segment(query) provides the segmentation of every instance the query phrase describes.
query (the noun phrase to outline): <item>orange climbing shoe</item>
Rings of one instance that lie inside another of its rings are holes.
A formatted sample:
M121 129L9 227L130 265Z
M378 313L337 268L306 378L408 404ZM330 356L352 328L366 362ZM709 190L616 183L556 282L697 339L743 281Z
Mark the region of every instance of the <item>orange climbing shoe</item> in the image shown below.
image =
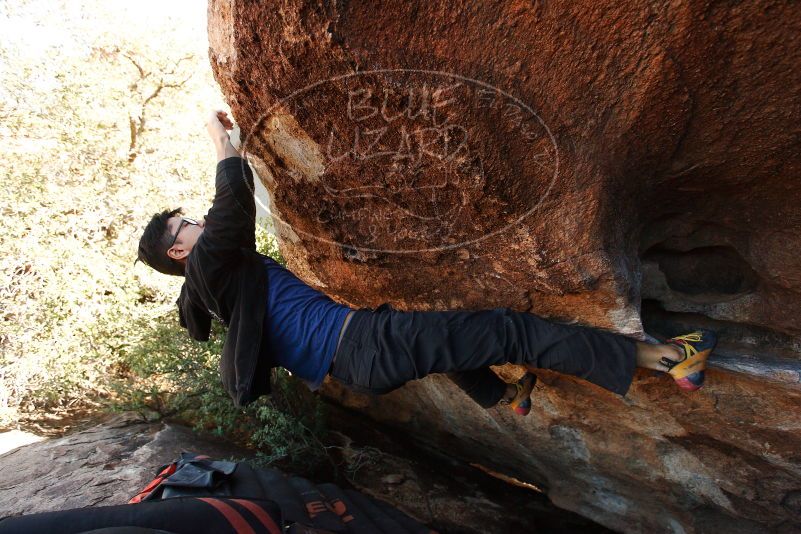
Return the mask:
M536 375L527 372L516 384L517 392L511 400L500 400L501 404L508 404L515 413L522 416L526 416L530 412L532 404L530 396L537 379Z
M693 392L703 386L707 359L716 346L717 340L716 334L710 330L700 329L691 333L670 338L665 342L677 346L683 351L683 357L677 361L664 357L659 362L668 367L668 372L681 389Z

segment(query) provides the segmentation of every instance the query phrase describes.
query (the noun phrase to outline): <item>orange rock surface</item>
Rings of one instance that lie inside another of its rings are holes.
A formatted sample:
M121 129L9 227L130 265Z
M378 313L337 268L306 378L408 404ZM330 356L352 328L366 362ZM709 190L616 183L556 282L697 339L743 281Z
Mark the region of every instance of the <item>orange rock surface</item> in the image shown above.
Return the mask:
M801 521L801 165L801 12L792 3L630 2L341 2L282 0L257 5L239 0L209 1L210 52L214 73L244 134L244 145L270 194L270 208L289 268L309 283L350 306L374 306L387 301L399 309L460 309L508 306L560 320L576 321L633 335L671 335L700 324L717 329L723 339L702 392L681 394L666 377L640 372L625 400L571 377L544 372L531 415L525 419L473 406L443 377L429 377L382 398L362 398L329 384L326 395L419 435L420 439L494 470L545 488L554 502L618 530L640 532L757 531L791 529ZM517 369L500 370L511 379Z

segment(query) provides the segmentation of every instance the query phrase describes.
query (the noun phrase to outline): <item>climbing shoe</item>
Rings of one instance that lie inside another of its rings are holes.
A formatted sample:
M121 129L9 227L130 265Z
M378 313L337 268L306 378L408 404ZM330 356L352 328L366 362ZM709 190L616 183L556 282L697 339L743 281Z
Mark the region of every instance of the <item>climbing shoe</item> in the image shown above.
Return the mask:
M506 399L500 400L501 404L509 405L512 410L518 415L525 416L530 412L532 403L530 397L537 379L536 375L527 372L515 385L517 390L515 396L511 399Z
M665 342L679 347L683 353L677 361L663 356L659 362L669 368L668 372L681 389L689 391L694 391L702 387L704 382L706 365L708 357L717 344L717 337L715 333L709 330L701 329L690 333L670 338Z

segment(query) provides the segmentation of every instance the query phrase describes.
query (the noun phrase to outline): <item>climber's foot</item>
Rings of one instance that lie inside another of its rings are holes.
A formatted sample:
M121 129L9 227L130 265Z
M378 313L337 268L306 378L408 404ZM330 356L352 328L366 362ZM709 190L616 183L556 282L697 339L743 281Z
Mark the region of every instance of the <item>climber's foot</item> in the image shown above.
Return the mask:
M717 343L717 336L712 330L700 329L691 333L671 338L665 342L678 348L680 353L675 360L665 357L661 358L660 362L668 368L668 372L681 389L693 392L703 386L707 359Z
M502 399L500 404L507 404L517 415L526 416L530 412L532 403L530 397L537 379L536 375L527 372L517 383L513 384L516 390L514 396L510 398Z

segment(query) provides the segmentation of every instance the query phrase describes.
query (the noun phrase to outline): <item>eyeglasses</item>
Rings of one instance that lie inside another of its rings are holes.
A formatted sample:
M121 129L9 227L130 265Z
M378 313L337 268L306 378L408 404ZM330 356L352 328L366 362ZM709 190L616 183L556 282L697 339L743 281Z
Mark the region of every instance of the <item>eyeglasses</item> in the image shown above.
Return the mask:
M180 222L179 227L174 236L170 244L167 248L168 251L175 243L180 232L184 225L199 225L198 221L190 218L182 217Z

